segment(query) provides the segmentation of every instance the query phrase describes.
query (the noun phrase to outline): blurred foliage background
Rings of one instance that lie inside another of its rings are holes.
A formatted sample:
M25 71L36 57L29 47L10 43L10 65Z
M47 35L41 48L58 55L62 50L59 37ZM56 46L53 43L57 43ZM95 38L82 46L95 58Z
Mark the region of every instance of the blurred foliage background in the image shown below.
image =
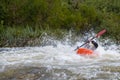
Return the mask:
M72 30L77 34L75 35L91 30L89 29L93 29L96 33L97 32L101 30L106 28L107 32L104 36L106 36L114 40L118 43L120 43L120 0L0 0L0 47L7 46L23 46L27 45L28 41L33 40L34 40L42 35L43 32L45 32L53 35L59 37L66 31Z

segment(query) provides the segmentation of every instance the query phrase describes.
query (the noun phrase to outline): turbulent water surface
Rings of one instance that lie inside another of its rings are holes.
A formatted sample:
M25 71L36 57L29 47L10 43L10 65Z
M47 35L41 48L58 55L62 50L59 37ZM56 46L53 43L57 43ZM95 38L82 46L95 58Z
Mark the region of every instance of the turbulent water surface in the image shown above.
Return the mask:
M60 43L58 43L57 46L53 46L35 47L30 47L12 48L1 48L0 51L0 80L78 80L76 79L83 80L107 80L119 80L120 78L120 56L119 47L112 45L114 46L108 46L110 47L106 49L105 50L103 46L99 46L99 48L94 52L98 55L88 56L83 56L77 55L75 51L73 50L76 48L76 44L75 46L64 45ZM77 46L79 44L78 42Z

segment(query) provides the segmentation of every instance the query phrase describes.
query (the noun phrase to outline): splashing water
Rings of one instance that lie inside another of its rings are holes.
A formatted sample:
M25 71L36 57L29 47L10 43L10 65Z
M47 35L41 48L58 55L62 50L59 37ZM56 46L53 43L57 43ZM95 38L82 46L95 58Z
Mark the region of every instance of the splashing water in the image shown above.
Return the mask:
M76 45L72 46L65 44L64 45L58 41L57 46L47 45L49 46L39 47L34 47L8 48L1 48L0 51L0 71L1 73L10 69L17 69L23 67L29 67L38 68L37 71L42 73L39 74L43 76L38 76L36 80L42 79L45 80L47 79L52 80L66 80L85 79L105 79L120 79L120 55L119 50L116 50L118 46L114 45L108 47L110 48L106 50L105 51L104 46L99 46L97 50L95 51L100 55L96 56L83 56L77 55L75 51L73 50L77 47L75 46L82 44L79 42L77 42ZM114 50L113 48L114 46ZM31 68L30 70L32 70Z

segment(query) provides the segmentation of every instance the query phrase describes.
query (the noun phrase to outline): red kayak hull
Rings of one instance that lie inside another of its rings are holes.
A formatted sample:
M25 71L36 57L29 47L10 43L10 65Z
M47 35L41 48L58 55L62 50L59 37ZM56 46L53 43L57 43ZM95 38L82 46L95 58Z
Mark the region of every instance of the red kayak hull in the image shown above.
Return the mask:
M77 50L77 54L84 55L89 55L93 54L93 51L85 48L80 48Z

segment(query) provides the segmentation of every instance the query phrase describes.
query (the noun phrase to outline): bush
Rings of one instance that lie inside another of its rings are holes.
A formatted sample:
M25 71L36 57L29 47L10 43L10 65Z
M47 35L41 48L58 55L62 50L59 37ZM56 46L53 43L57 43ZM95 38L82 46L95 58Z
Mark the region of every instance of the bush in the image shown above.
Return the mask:
M107 34L104 36L108 36L118 41L120 40L120 34L119 36L120 27L119 29L120 23L120 1L118 0L73 0L0 0L0 35L1 43L5 41L13 41L19 38L30 39L39 37L42 33L43 31L47 32L51 31L55 34L57 34L54 36L60 36L58 35L63 34L62 31L68 31L72 29L73 30L78 33L82 33L86 31L89 31L91 28L98 32L99 31L104 28L107 29Z

